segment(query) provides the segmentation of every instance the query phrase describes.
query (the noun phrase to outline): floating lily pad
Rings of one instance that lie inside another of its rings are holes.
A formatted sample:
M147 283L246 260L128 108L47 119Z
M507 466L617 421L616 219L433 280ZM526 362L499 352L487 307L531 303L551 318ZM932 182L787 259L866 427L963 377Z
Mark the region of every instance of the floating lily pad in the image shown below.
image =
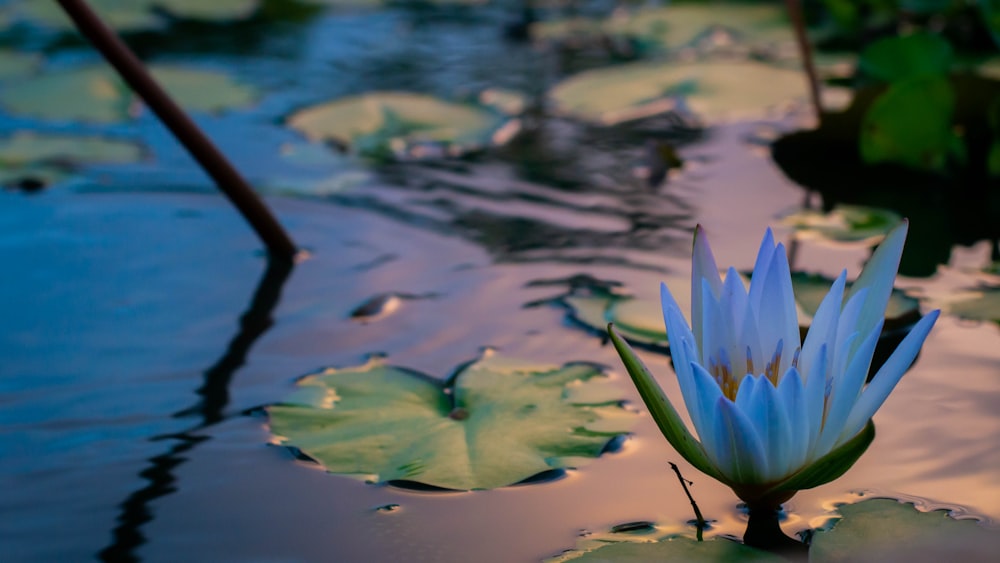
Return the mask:
M853 561L861 559L872 561L986 561L993 560L1000 551L1000 533L982 528L976 521L952 519L943 511L919 512L913 506L890 499L872 499L839 507L842 517L829 531L820 531L814 534L809 552L809 561Z
M493 144L493 136L506 120L496 112L477 106L447 102L425 95L401 92L375 92L360 96L331 101L297 111L287 119L288 126L301 132L312 141L326 140L348 147L356 153L375 158L419 158L423 156L455 155Z
M42 119L107 123L125 120L134 114L139 100L110 67L95 65L71 69L47 72L35 77L6 85L0 89L0 102L8 111ZM152 66L151 73L182 107L188 110L210 112L250 105L257 94L251 87L237 83L227 75L211 71L167 66Z
M632 38L641 42L660 45L667 49L675 49L690 45L707 32L721 28L732 32L725 38L749 45L789 42L793 40L792 30L782 8L772 5L754 5L714 2L706 5L677 4L661 7L642 8L631 12L620 11L603 20L577 18L537 23L532 28L532 36L537 39L558 40L581 35L599 35Z
M872 245L881 241L888 232L902 222L900 215L890 210L871 207L837 204L828 214L814 210L804 209L785 216L782 223L795 229L802 234L834 242L862 243Z
M119 31L134 31L143 29L161 27L164 23L163 13L176 18L206 21L229 21L247 18L258 9L261 0L89 0L89 3L105 22ZM37 25L58 29L70 29L74 26L56 1L16 0L7 4L11 19L27 21Z
M29 54L5 50L0 50L0 80L23 76L28 74L37 68L40 62L40 57L34 54Z
M805 97L806 84L800 71L777 68L759 62L732 62L678 63L672 62L638 63L588 71L569 78L556 85L549 94L558 113L605 125L612 125L681 109L689 110L709 122L727 118L755 115Z
M788 561L784 557L749 547L732 540L717 538L700 542L684 537L675 537L655 542L638 543L634 542L612 543L590 552L584 552L575 557L570 554L559 561L598 562L638 562L661 561L681 561L697 563L704 562L727 562L736 561L781 563Z
M80 165L91 164L109 164L135 162L142 158L143 152L141 147L132 142L95 137L20 132L10 137L0 139L0 185L18 185L43 187L58 182Z
M281 443L297 448L334 473L371 476L375 481L408 481L452 490L487 489L510 485L548 471L579 465L584 460L600 455L610 439L627 431L634 416L617 404L621 397L607 385L608 377L591 364L567 364L561 367L530 364L487 355L443 382L414 371L373 361L363 366L341 369L331 368L300 380L297 390L281 404L268 407L271 429Z
M964 319L984 321L1000 322L1000 287L987 287L969 292L960 298L946 303L943 308L949 313Z

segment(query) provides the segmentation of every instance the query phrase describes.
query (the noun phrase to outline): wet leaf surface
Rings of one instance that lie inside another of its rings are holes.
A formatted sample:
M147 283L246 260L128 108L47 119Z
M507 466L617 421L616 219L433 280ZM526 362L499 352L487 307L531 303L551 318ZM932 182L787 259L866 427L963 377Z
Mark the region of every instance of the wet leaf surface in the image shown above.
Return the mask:
M805 97L805 84L799 72L747 61L743 62L722 62L688 63L673 62L629 64L584 72L571 77L556 85L548 94L559 113L603 125L612 125L678 110L690 112L709 123L729 118L759 116Z
M136 162L143 158L143 149L138 145L129 141L65 134L41 134L22 130L10 137L0 139L0 184L22 188L38 183L43 187L59 182L78 168L88 164L118 164Z
M140 102L110 67L95 65L62 70L53 70L0 87L0 105L10 112L45 120L108 123L123 121L135 116ZM247 106L253 103L258 95L253 88L236 82L225 74L212 71L168 66L151 66L152 75L174 98L176 102L189 111L212 112Z
M376 481L404 481L448 489L488 489L510 485L551 470L577 466L584 459L599 456L611 438L628 430L632 417L615 404L619 398L604 385L607 376L590 364L568 364L561 367L536 365L489 355L463 368L446 383L406 369L375 362L354 368L328 369L298 381L297 390L285 402L268 407L271 429L282 444L293 446L321 463L329 472L373 476Z
M874 245L881 241L888 232L902 221L902 217L890 210L878 208L842 204L836 206L827 213L808 209L800 210L785 216L782 221L786 225L794 228L801 235L831 242L863 243L869 245Z
M377 92L316 105L295 112L286 120L290 127L303 133L310 140L331 142L365 156L380 159L403 159L433 156L455 155L493 145L493 136L504 121L500 115L473 105L448 102L424 95L401 92Z
M120 31L134 31L163 26L165 22L164 13L175 18L209 21L226 21L246 18L255 12L262 0L213 0L208 2L199 0L89 0L88 4L109 24ZM36 25L63 30L73 29L73 24L56 2L39 2L35 0L9 0L4 8L8 17L15 21L26 21Z
M984 561L992 559L1000 548L1000 533L986 529L973 520L956 520L949 517L946 511L919 512L912 505L891 499L872 499L838 508L842 518L834 523L832 529L815 533L811 543L809 560L819 562L854 561L861 557L867 560L891 561L895 562L940 560L954 558L969 561Z

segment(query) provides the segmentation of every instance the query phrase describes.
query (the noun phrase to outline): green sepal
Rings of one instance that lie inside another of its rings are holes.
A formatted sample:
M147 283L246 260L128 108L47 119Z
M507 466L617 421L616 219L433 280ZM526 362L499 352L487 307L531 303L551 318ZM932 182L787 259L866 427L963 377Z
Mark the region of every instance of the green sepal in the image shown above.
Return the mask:
M609 323L607 329L608 334L626 369L633 381L642 399L663 435L681 456L697 469L709 476L729 485L729 482L715 467L709 459L702 445L690 432L669 400L646 367L628 344L614 330L613 323Z
M870 419L863 430L850 440L773 487L765 495L782 491L794 491L813 488L830 482L840 477L849 470L867 449L875 438L875 428L873 423Z

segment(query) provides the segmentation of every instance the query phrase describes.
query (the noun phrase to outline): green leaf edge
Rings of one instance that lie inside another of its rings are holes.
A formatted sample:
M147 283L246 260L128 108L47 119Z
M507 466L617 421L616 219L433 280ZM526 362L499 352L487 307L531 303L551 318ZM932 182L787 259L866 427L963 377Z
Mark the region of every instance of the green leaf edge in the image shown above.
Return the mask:
M767 491L765 495L782 491L795 491L813 488L830 482L840 477L849 470L866 451L875 438L875 427L873 421L869 420L865 427L849 441L834 449L805 468L785 479Z
M697 469L709 476L729 485L729 481L718 471L708 457L701 443L692 435L663 391L647 368L625 340L616 331L613 323L609 323L607 329L608 334L625 367L650 413L663 435L681 456Z

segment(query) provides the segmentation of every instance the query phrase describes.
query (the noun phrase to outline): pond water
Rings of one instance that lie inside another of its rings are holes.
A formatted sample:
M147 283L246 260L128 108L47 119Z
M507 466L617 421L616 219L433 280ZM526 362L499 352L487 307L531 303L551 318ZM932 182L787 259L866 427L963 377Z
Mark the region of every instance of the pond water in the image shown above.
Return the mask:
M305 173L279 156L283 144L304 142L279 124L282 116L305 104L376 89L404 89L446 96L497 86L537 95L568 69L531 45L504 41L500 31L513 11L492 7L445 12L393 9L284 13L231 25L182 24L129 38L146 57L226 70L264 91L254 108L197 117L208 132L268 196L268 203L309 257L290 270L269 266L249 228L148 114L124 124L97 126L0 116L4 133L23 129L96 132L142 141L152 157L137 164L91 167L73 181L35 194L0 191L0 261L5 264L0 304L0 458L0 511L6 524L0 532L3 561L108 559L248 561L536 561L574 547L583 534L642 519L668 530L690 531L691 509L667 463L678 462L715 534L741 535L746 522L730 490L693 470L664 442L649 415L640 416L622 448L552 481L474 492L415 491L333 475L273 444L259 408L287 396L297 378L322 366L356 366L372 355L442 378L489 347L509 356L549 363L588 361L609 366L623 398L642 407L613 349L545 300L567 293L575 278L618 282L637 297L655 299L660 281L688 276L691 234L699 222L709 231L718 262L749 271L765 225L775 225L779 241L796 236L778 218L801 207L806 192L784 177L755 138L808 125L807 107L769 118L713 125L702 134L669 132L686 166L655 188L634 173L645 157L648 130L606 130L543 117L507 147L458 161L367 166L337 157ZM930 335L917 362L875 417L878 434L869 451L842 479L795 496L785 507L789 534L824 524L837 503L882 495L916 501L921 509L945 507L994 528L1000 516L1000 328L944 315ZM987 241L953 249L951 261L930 278L900 278L896 286L931 301L981 285L992 248ZM856 276L870 249L801 239L792 268L834 276L843 268ZM24 49L40 49L56 65L95 58L86 47L34 32L6 39ZM362 171L367 180L320 195L296 187L329 172ZM362 322L350 313L369 298L390 293L413 295L387 314ZM653 351L639 352L672 398L680 395L666 356Z

